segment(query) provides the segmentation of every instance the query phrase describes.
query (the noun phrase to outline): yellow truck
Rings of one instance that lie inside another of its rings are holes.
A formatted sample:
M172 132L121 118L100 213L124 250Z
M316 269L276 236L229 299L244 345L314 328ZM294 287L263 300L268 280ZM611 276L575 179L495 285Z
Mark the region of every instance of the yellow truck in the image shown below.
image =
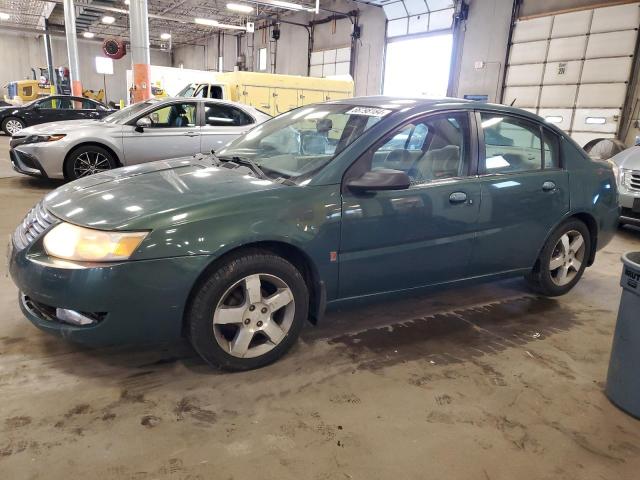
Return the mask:
M252 106L268 114L274 116L304 105L353 97L354 85L353 80L343 80L287 75L239 71L215 74L215 81L208 83L197 83L189 84L178 93L177 97L200 97L226 99Z

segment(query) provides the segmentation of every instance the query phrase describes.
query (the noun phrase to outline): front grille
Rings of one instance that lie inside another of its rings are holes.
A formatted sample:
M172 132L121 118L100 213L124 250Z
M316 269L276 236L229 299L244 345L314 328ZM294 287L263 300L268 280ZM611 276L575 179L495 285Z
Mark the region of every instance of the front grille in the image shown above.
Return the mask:
M38 237L52 225L59 221L46 211L41 201L36 206L31 209L17 228L13 235L13 241L16 249L21 250L32 244Z
M640 171L635 170L628 173L627 172L626 179L626 185L629 189L633 190L640 191Z

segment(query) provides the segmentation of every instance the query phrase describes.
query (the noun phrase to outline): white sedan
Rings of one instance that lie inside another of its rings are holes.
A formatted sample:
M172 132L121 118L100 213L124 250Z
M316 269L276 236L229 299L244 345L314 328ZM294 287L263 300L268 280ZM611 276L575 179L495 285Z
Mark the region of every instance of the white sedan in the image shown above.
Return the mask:
M216 151L271 117L251 107L233 102L211 99L179 98L160 101L153 99L133 105L99 120L83 120L54 122L26 128L12 137L10 155L13 168L20 173L48 178L60 178L71 180L122 166Z

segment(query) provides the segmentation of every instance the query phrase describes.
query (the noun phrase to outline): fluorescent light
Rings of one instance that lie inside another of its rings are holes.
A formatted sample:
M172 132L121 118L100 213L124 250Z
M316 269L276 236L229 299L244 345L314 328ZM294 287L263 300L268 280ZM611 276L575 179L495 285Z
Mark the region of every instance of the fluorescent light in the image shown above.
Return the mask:
M237 25L220 23L216 20L203 18L195 18L194 21L197 24L214 27L217 27L221 29L225 29L242 30L246 31L246 27Z
M161 39L164 40L169 40L171 38L171 34L169 33L162 33L160 36Z
M246 26L242 26L230 24L217 23L219 24L217 26L222 29L242 30L245 31L246 31Z
M307 8L301 5L290 2L278 0L270 0L269 4L280 7L293 10L307 10Z
M209 19L203 18L195 18L194 21L197 24L209 26L218 26L219 24L220 23L216 20Z
M4 12L0 12L0 20L9 20L10 18L10 14Z
M316 8L310 8L306 6L291 2L287 1L279 0L256 0L255 3L264 5L268 5L277 7L297 11L301 11L316 12Z
M89 39L94 38L95 34L92 32L86 31L82 33L83 37Z
M101 20L103 24L112 24L115 22L115 18L112 16L103 16Z
M245 13L250 13L254 11L254 8L248 5L241 4L235 3L227 3L226 7L230 10Z

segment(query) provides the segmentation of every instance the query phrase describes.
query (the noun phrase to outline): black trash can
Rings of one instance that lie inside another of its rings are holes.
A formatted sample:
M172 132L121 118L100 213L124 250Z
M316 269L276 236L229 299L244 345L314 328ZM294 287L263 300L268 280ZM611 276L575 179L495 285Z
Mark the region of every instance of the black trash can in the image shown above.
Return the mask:
M610 400L618 407L635 417L640 418L640 252L632 252L622 256L623 268L621 283L623 288L614 336L605 393Z

